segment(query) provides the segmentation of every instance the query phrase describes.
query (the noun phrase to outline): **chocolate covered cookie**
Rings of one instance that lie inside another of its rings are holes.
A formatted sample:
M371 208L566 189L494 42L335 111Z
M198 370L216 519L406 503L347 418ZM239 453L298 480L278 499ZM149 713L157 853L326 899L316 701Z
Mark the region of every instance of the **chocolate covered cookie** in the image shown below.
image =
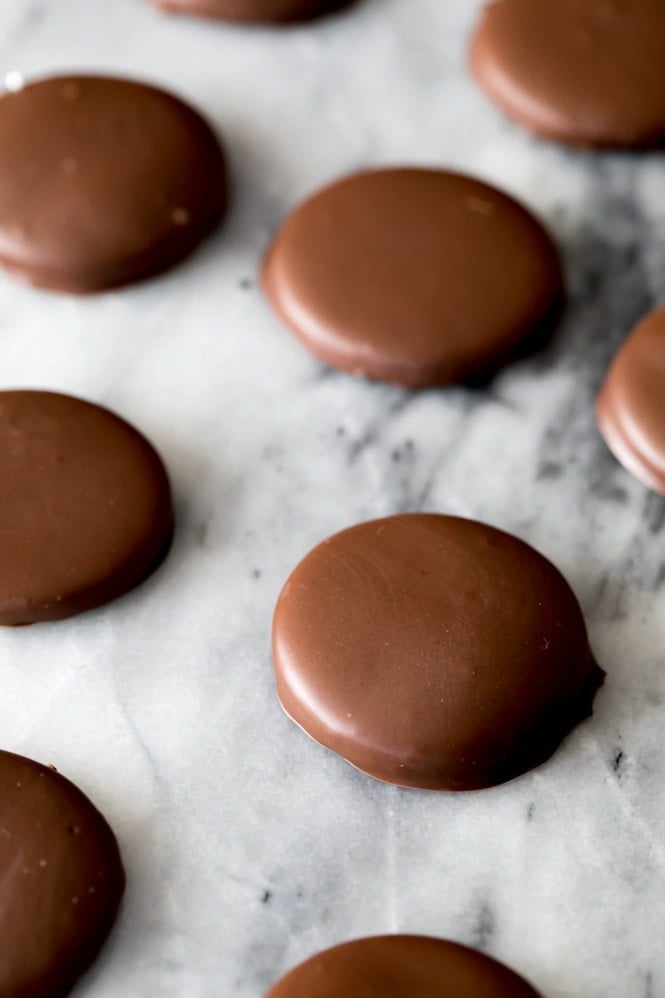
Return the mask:
M63 998L95 959L114 923L124 888L124 874L116 840L104 818L82 792L52 768L0 750L0 995L16 998Z
M564 142L594 146L640 146L656 144L665 139L665 3L661 0L497 0L486 7L472 42L471 63L474 75L491 98L503 109L533 131Z
M221 20L256 23L275 23L307 20L349 4L350 0L152 0L156 5L166 11L183 13Z
M317 742L339 753L360 770L389 783L432 790L474 790L506 781L544 762L573 727L591 713L594 696L604 676L591 654L580 606L566 581L554 566L521 540L486 525L451 516L407 514L361 524L335 535L314 549L291 574L277 602L273 625L273 650L278 696L284 711Z
M458 944L428 937L395 935L363 939L340 945L318 954L295 968L269 990L265 998L380 998L500 998L538 998L537 993L526 981L500 963L474 950Z
M617 458L631 473L648 487L665 496L665 308L660 308L649 315L633 332L615 357L598 399L597 412L599 426L608 446Z
M152 446L135 429L106 409L66 395L36 391L0 391L0 520L4 526L0 533L0 624L13 625L63 618L97 606L124 593L145 578L165 556L172 535L173 519L169 481L163 464Z
M208 124L186 103L154 87L122 79L72 75L43 79L0 98L0 264L33 285L73 293L89 293L139 280L169 268L188 254L219 223L226 201L224 161L220 146Z
M467 380L488 373L548 330L563 301L562 277L557 254L548 235L532 215L507 195L471 177L433 170L405 168L362 173L340 181L307 200L282 225L266 257L263 276L265 292L277 313L310 351L333 366L352 373L413 388Z

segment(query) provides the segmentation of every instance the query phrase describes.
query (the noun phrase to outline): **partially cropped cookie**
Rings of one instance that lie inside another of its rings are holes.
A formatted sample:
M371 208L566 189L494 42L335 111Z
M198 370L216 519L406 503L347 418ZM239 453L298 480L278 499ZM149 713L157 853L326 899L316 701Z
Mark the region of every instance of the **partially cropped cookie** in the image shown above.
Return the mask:
M631 473L648 487L665 496L665 308L659 308L645 318L631 334L614 359L598 399L597 412L599 426L608 446L617 458Z
M93 962L113 926L126 882L116 840L104 818L82 792L52 768L0 750L0 995L30 998L63 998Z
M35 391L0 391L0 520L4 526L0 533L0 624L15 625L64 618L99 605L125 593L153 571L166 554L172 536L173 520L170 485L163 463L151 444L125 421L102 407L63 394Z
M177 13L190 14L220 20L254 23L275 23L308 20L348 4L351 0L152 0L156 5L164 10Z
M437 170L398 168L360 173L336 183L307 200L284 221L265 259L263 275L264 290L277 314L312 353L340 370L413 388L464 381L487 374L545 334L559 311L564 292L557 252L541 224L516 201L494 188L470 177Z
M458 944L429 937L395 935L362 939L338 946L318 954L292 970L268 991L266 998L378 998L498 998L538 998L537 993L526 981L500 963L474 950Z
M568 143L595 146L645 146L659 144L665 137L665 5L662 0L495 0L485 8L472 43L471 60L474 75L493 101L509 114L537 133Z
M432 790L473 790L502 783L544 762L575 725L588 716L603 674L592 656L580 607L566 580L548 560L517 538L476 521L433 514L409 514L363 523L335 535L314 549L291 574L277 602L273 625L273 650L278 696L284 711L312 737L368 774L389 783Z
M43 79L1 96L0 112L0 264L31 284L64 292L89 293L143 279L166 269L183 259L220 221L226 202L225 166L220 144L204 119L185 102L153 86L118 78L71 75Z

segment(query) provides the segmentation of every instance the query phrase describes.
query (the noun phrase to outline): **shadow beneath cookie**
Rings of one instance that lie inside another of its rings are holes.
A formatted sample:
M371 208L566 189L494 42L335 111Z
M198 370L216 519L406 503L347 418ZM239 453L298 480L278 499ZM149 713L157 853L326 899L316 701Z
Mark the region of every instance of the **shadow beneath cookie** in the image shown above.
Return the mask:
M563 294L553 304L542 319L526 337L522 339L512 351L498 360L494 365L487 369L464 378L461 383L464 387L474 390L484 390L491 386L497 376L505 367L537 356L547 350L555 339L563 318L566 307L566 299Z

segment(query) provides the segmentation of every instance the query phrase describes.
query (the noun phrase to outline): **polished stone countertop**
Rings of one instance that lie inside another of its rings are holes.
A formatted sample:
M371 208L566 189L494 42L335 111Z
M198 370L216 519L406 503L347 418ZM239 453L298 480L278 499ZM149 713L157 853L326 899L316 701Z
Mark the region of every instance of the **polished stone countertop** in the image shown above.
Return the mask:
M180 269L139 286L82 300L38 292L0 274L0 368L3 387L49 387L102 402L134 422L159 448L172 475L177 504L178 532L168 561L146 584L114 604L72 620L0 632L0 746L55 764L98 803L118 835L128 874L128 890L117 929L96 966L76 991L83 998L258 998L286 968L319 949L356 936L396 931L442 935L479 947L525 974L546 998L658 998L665 995L665 503L628 476L607 451L595 427L593 400L614 351L638 318L665 296L665 155L572 152L531 137L492 108L465 71L465 46L479 0L366 0L315 25L282 29L228 27L164 16L144 0L24 0L0 7L0 72L30 76L75 68L126 73L167 86L197 104L226 139L233 181L233 206L224 228ZM467 795L436 795L382 786L309 741L279 710L273 692L269 640L272 609L285 576L316 541L361 519L421 509L482 518L531 542L562 568L582 601L596 655L608 674L593 718L574 731L550 763L504 787ZM270 313L257 286L257 265L274 226L301 197L344 172L384 163L432 164L465 169L516 194L548 223L562 249L571 293L565 321L546 352L503 371L487 388L407 392L329 371L303 351Z

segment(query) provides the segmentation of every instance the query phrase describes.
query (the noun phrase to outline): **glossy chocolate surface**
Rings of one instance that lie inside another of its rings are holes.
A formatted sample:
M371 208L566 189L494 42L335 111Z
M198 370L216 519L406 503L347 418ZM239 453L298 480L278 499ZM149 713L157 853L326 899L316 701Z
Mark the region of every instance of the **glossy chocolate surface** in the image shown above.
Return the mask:
M474 74L489 96L505 111L536 132L561 141L584 145L637 146L660 144L665 138L665 4L660 0L496 0L485 8L472 44L471 61Z
M310 198L290 215L279 230L264 263L264 289L276 312L311 352L333 366L352 373L413 388L466 380L492 369L507 360L523 343L548 329L564 295L557 253L541 225L522 207L500 191L470 177L434 170L403 168L361 173L336 183Z
M454 943L427 937L396 935L363 939L341 945L320 953L291 971L267 993L266 998L538 998L536 991L523 979L500 963L474 950Z
M286 713L312 737L373 777L403 786L435 790L470 790L492 786L517 776L548 759L568 732L591 712L593 698L604 676L592 657L580 606L566 581L551 563L519 539L475 521L432 514L407 514L361 524L333 536L313 550L291 574L279 598L273 622L273 648L278 697Z
M645 318L630 335L614 359L598 399L597 412L599 426L608 446L620 462L637 478L650 488L665 496L665 308L659 308Z
M62 998L96 957L114 923L124 888L124 874L116 840L106 821L82 792L53 769L16 755L0 750L0 994L6 998Z
M185 257L218 223L225 205L225 169L220 145L205 121L184 102L154 87L122 79L84 76L57 76L33 83L0 98L0 264L33 285L71 293L89 293L138 280L166 269Z
M276 23L308 20L348 5L351 0L152 0L156 5L166 11L200 16L220 20L253 23Z
M0 391L0 560L0 624L13 625L64 618L104 603L131 589L156 567L166 553L172 535L173 517L169 482L163 464L152 446L135 429L106 409L72 397L49 392Z

